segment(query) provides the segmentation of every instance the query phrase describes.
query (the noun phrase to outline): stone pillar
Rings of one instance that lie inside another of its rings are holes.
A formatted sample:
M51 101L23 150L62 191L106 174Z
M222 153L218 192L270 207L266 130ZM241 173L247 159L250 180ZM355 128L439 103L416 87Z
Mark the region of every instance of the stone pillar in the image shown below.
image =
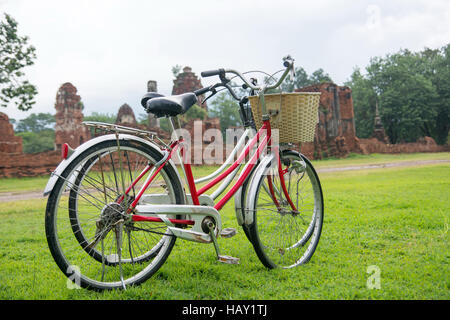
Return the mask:
M157 118L152 114L148 114L148 124L150 129L157 127L158 129L160 126L159 119ZM153 92L157 93L157 81L151 80L150 79L147 83L147 92Z
M157 82L153 80L149 80L147 84L147 92L156 92L154 93L158 92L157 89Z
M378 103L378 99L376 102L376 106L374 124L374 131L372 135L373 137L382 142L387 143L388 143L388 138L385 133L384 127L382 123L381 118L379 114Z

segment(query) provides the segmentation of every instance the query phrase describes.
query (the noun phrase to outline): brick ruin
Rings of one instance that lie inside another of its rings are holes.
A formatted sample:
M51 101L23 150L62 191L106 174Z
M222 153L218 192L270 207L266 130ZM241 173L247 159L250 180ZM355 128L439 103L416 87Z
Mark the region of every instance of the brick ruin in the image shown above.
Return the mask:
M176 95L197 90L203 88L203 86L200 80L189 66L183 67L183 72L179 73L173 81L173 87L172 94ZM220 118L211 118L207 115L205 119L193 119L184 124L183 129L187 130L192 138L195 133L199 133L203 137L206 130L211 129L216 129L220 131ZM204 155L204 148L211 143L211 141L205 140L200 143L195 144L194 141L191 141L191 159L193 163L197 159L202 159L203 155L206 163L211 163L214 158L215 160L215 155L213 152L210 156L207 151ZM197 105L201 107L206 111L209 111L206 102L202 103L204 96L199 96ZM223 156L225 156L225 152L222 152Z
M136 128L138 127L138 126L135 115L132 109L129 105L125 103L119 109L116 119L115 124L119 124L125 126Z
M83 118L83 105L81 102L81 97L77 93L76 87L67 82L60 87L57 93L55 107L56 111L55 120L55 150L60 150L63 143L68 143L73 149L91 138L88 128L82 124Z
M199 89L203 88L202 84L199 78L192 72L192 68L187 66L183 68L183 72L179 73L173 81L173 86L172 95L176 95L188 92L192 92ZM198 103L196 103L207 111L207 107L206 103L202 103L203 95L198 97Z
M52 172L59 162L60 158L59 156L60 152L55 151L36 153L31 155L23 153L22 142L22 138L14 135L13 127L10 123L7 115L0 112L0 177L11 177L32 176L48 174Z
M0 153L3 154L5 153L10 154L22 154L22 138L14 135L14 131L13 126L9 121L9 117L5 114L0 112Z
M355 134L355 130L352 95L350 87L340 86L333 83L321 83L296 90L303 92L321 92L319 112L319 122L316 128L316 134L314 142L301 144L301 151L311 159L319 159L332 156L337 157L344 157L350 152L367 154L372 153L397 153L449 151L449 146L438 146L432 138L426 137L415 143L410 143L391 145L387 143L387 139L377 111L376 113L373 137L369 139L358 139ZM70 83L64 83L59 89L56 96L55 150L32 154L23 154L21 137L15 136L13 128L6 114L0 112L0 177L12 177L33 176L50 174L61 160L60 153L61 145L67 142L73 149L91 138L89 130L82 125L83 117L83 105L75 87ZM147 126L138 124L132 108L127 104L123 104L119 109L116 120L117 124L149 130L155 132L164 139L170 139L169 134L160 128L158 120L149 114L149 122ZM202 88L201 82L189 67L185 67L174 81L173 94L179 94ZM183 127L193 136L195 131L203 133L210 128L220 130L220 119L206 117L206 119L188 121ZM201 144L191 145L191 159L202 159L204 149L212 142L203 140ZM147 92L157 92L157 81L150 80L147 84ZM199 101L199 105L207 111L207 106ZM210 159L203 159L207 163L211 163ZM227 156L223 150L223 157Z
M319 159L333 156L336 157L342 157L346 155L350 152L360 152L359 141L356 135L351 88L344 86L339 86L333 83L326 82L305 87L295 91L300 92L321 92L319 108L319 122L316 128L316 133L314 142L302 144L301 151L308 157L315 159Z

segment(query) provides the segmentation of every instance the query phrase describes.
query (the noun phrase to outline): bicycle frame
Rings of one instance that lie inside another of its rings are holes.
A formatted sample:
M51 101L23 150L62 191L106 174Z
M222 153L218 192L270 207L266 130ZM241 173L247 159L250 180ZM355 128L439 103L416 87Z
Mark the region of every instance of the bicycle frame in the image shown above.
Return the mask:
M221 80L227 80L222 76L227 72L235 74L241 78L254 92L259 91L258 95L260 99L263 116L263 122L262 126L252 138L238 157L235 162L231 164L229 168L225 168L232 156L214 173L206 177L194 181L194 179L190 162L184 160L186 153L186 149L184 145L184 141L181 137L177 140L173 141L165 151L165 155L162 160L153 166L149 164L132 184L127 189L124 194L119 200L121 202L138 181L150 170L151 171L138 194L127 210L130 214L136 207L145 191L159 172L172 157L176 153L180 161L188 187L192 201L194 206L200 206L199 197L200 196L223 180L226 179L218 189L213 194L213 200L226 189L231 183L245 158L249 155L251 149L256 146L256 150L244 167L238 179L227 193L214 206L214 210L219 211L242 186L251 173L267 146L275 154L282 192L275 189L269 175L268 182L268 189L276 207L281 211L281 207L276 195L277 192L281 198L283 193L292 210L297 211L287 191L284 179L284 174L288 170L282 170L281 160L278 146L273 144L270 120L270 116L267 114L264 99L264 93L269 89L278 87L290 71L293 72L293 60L289 57L285 57L285 63L286 69L277 83L271 86L267 85L262 87L258 87L247 81L243 75L236 71L231 69L227 70L218 70L208 74L212 75L214 74L221 75ZM132 219L135 221L144 221L167 222L167 219L133 214ZM192 220L183 220L169 219L170 223L176 223L193 224ZM213 179L204 186L197 190L196 183L210 180ZM196 96L213 88L210 87L196 92ZM232 153L233 157L243 140L244 139L240 139L240 143L235 147ZM172 117L170 121L172 132L176 132ZM225 81L221 84L229 89ZM232 90L229 91L236 98Z
M239 189L250 175L267 146L276 154L276 156L281 185L283 193L293 210L297 210L292 202L286 189L283 176L286 171L282 171L281 160L278 150L278 146L273 145L272 140L272 134L269 120L264 120L262 126L246 145L244 149L233 163L226 170L225 168L232 158L237 154L237 150L241 147L249 131L241 138L224 164L215 172L206 177L194 180L191 164L187 161L184 161L186 156L186 147L182 138L172 142L167 150L164 150L165 155L161 161L154 165L147 165L139 175L125 191L125 195L150 171L149 175L133 201L129 207L128 212L131 213L136 207L148 187L163 167L174 155L180 151L178 155L183 169L192 200L193 205L200 205L199 196L200 196L227 178L214 196L216 197L231 184L232 180L247 156L249 155L252 148L256 148L250 159L246 164L239 177L229 191L213 206L218 212ZM164 220L158 217L145 216L137 214L132 214L133 221L165 222ZM269 189L273 200L277 207L280 207L275 190L269 177ZM190 220L176 219L168 219L171 223L176 224L193 225L194 221ZM196 184L210 180L212 180L198 190ZM124 195L119 200L119 202L123 201Z

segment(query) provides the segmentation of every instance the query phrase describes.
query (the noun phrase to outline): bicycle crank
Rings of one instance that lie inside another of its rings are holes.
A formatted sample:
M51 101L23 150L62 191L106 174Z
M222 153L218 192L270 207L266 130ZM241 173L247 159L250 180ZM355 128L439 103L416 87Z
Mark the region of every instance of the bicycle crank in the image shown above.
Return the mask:
M216 253L218 261L223 263L232 264L239 264L240 259L235 257L225 255L221 255L219 247L215 233L215 228L214 221L210 217L206 217L202 222L202 228L205 232L209 232L210 235L212 239Z

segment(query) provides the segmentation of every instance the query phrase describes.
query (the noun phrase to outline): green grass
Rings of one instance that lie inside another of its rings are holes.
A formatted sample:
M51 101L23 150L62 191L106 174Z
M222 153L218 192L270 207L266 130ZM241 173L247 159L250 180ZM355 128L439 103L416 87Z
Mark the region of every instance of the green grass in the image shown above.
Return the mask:
M450 299L448 226L450 209L450 164L439 164L426 166L324 173L320 174L325 197L325 218L322 236L316 253L308 264L289 270L268 270L263 267L236 221L234 215L234 204L232 200L222 211L223 227L236 227L239 233L233 238L218 240L223 253L241 258L241 265L224 265L216 262L213 246L178 240L168 260L158 272L141 286L122 291L98 293L85 290L68 290L66 284L66 279L53 261L47 246L44 229L44 215L46 199L0 203L0 299L283 299ZM377 265L381 272L381 289L368 289L366 284L369 277L367 267ZM203 173L212 169L199 168ZM326 160L332 162L341 160Z
M321 160L317 160L311 161L316 168L335 167L358 165L376 164L392 162L421 161L419 160L450 160L450 152L443 152L441 153L422 153L400 154L373 154L367 155L355 154L351 154L346 158L339 159L333 158ZM11 192L16 193L32 191L43 191L50 176L43 176L41 177L9 178L0 179L0 193L5 192ZM199 177L209 174L220 166L193 166L194 176ZM181 169L179 174L182 174Z
M313 165L318 168L327 167L332 167L349 166L358 165L377 164L395 162L407 162L411 161L434 160L450 160L450 152L442 152L440 153L420 153L398 154L377 154L377 153L366 155L351 153L345 158L339 159L333 158L329 158L321 160L316 160L312 161Z

